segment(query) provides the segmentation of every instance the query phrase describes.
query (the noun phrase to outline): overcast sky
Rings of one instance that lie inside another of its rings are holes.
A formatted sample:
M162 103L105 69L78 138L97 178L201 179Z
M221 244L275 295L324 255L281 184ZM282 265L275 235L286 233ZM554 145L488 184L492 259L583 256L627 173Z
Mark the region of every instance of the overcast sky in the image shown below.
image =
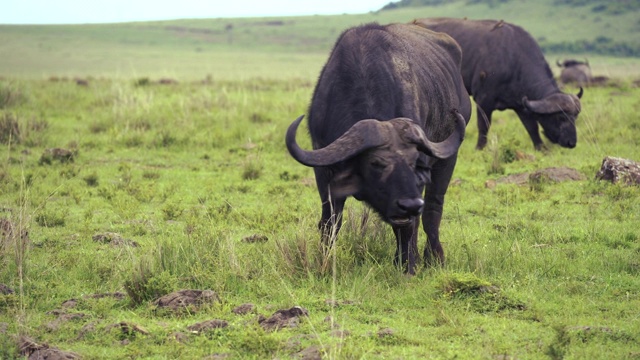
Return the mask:
M364 13L378 10L392 0L103 0L99 1L93 0L0 0L0 24L65 24L104 23L193 18L248 17L311 15L317 14L324 15L350 13Z

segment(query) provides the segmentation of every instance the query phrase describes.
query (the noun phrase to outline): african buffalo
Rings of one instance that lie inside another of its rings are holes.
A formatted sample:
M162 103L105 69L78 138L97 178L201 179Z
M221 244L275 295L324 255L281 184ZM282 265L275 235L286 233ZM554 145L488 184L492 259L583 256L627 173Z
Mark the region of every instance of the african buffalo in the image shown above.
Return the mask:
M561 69L560 81L564 84L569 84L573 83L579 86L587 86L591 83L592 75L591 70L589 65L588 60L582 61L570 59L571 60L564 60L561 64L557 59L556 63Z
M309 110L309 130L314 151L303 150L296 142L296 132L302 116L290 125L286 135L286 145L293 158L304 165L313 167L322 204L322 213L319 225L324 243L330 246L341 225L341 217L346 199L351 196L370 205L393 229L397 239L396 263L401 263L409 274L415 272L419 218L420 214L428 240L424 253L425 264L444 263L444 253L439 240L439 230L445 194L455 166L458 152L471 111L471 104L460 74L461 51L455 41L445 34L439 34L415 25L403 24L380 25L368 24L344 31L337 41L315 87Z
M513 109L519 117L533 142L536 149L541 150L544 146L539 134L538 125L542 127L547 138L552 142L568 148L575 148L577 140L575 122L581 108L579 99L583 93L581 88L577 96L563 93L559 89L536 41L521 27L503 21L442 18L413 20L413 23L432 30L446 33L457 41L463 51L462 74L466 89L473 97L477 107L479 135L476 148L483 149L487 142L487 135L491 122L491 115L494 110Z

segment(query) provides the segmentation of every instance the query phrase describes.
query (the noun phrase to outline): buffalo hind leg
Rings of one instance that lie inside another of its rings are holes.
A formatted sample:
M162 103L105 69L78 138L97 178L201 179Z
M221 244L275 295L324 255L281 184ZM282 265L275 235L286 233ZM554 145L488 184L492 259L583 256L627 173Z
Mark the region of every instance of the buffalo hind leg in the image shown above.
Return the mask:
M445 260L444 251L440 242L439 235L439 229L442 217L445 196L457 159L457 154L454 155L447 159L436 162L432 169L432 181L426 185L425 194L425 206L422 217L423 228L427 236L427 241L424 252L424 262L427 267L438 265L444 265Z
M414 275L415 273L416 262L418 257L417 239L418 235L417 232L419 219L416 217L412 225L403 227L393 227L394 232L397 240L397 248L394 260L395 266L402 266L403 270L410 275Z

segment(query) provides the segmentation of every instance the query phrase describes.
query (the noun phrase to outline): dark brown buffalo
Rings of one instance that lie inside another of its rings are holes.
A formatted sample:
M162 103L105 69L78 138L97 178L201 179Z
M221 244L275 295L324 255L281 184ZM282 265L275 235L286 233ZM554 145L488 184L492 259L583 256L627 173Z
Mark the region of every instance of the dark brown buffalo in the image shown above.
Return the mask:
M557 60L556 63L561 69L560 80L563 84L574 84L580 86L589 86L592 78L592 75L588 60L582 61L571 59L565 60L562 63Z
M409 273L414 274L417 252L417 239L420 214L429 241L424 250L425 263L443 263L444 253L438 237L445 194L456 163L457 155L471 111L469 98L460 75L461 52L459 47L449 36L433 32L418 26L406 24L379 25L369 24L346 30L338 39L316 85L309 109L309 130L314 151L302 150L294 139L302 116L291 124L286 134L286 144L290 153L298 162L314 168L316 181L322 204L322 216L319 224L324 243L330 245L341 224L341 217L346 199L351 196L370 205L393 228L397 238L396 261L404 265Z
M544 145L539 133L538 125L542 127L547 138L552 142L568 148L576 147L577 139L575 121L581 110L580 98L582 94L582 88L577 95L561 93L554 79L551 70L535 40L521 27L499 20L474 20L446 18L416 19L414 23L436 31L447 33L457 41L463 51L462 68L462 76L467 90L472 95L477 106L479 135L476 148L481 149L485 147L493 110L514 109L527 131L536 149L542 149Z

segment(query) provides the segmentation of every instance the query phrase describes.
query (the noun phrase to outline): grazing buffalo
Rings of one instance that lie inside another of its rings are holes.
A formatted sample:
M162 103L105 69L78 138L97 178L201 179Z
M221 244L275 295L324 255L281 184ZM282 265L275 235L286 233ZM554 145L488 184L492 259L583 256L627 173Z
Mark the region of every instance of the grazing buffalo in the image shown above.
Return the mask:
M324 243L330 246L341 225L341 216L346 199L351 196L370 205L393 229L397 238L396 262L403 265L408 273L413 274L415 269L419 220L420 214L428 240L424 253L425 264L444 263L444 253L439 240L439 227L442 215L444 199L471 111L471 104L460 75L461 50L451 37L410 24L394 24L388 25L368 24L346 30L338 39L316 85L309 109L309 130L314 150L303 150L296 142L296 132L302 116L291 124L286 135L286 144L292 157L304 165L314 168L317 186L322 203L322 213L319 225Z
M591 83L592 75L591 70L589 65L588 60L582 61L570 59L571 60L565 60L561 63L558 61L556 61L557 66L558 66L562 69L560 77L560 81L564 84L575 84L579 86L587 86Z
M491 115L494 110L513 109L519 117L533 142L536 149L545 148L539 134L538 125L542 127L547 138L552 142L568 148L575 148L577 140L575 122L581 108L579 99L582 94L582 88L577 95L563 93L559 89L536 41L523 28L502 21L488 20L473 20L445 18L415 19L413 23L432 30L446 33L457 41L463 51L462 68L462 76L467 90L473 97L477 107L479 135L476 148L483 149L487 142L487 135L491 122Z

